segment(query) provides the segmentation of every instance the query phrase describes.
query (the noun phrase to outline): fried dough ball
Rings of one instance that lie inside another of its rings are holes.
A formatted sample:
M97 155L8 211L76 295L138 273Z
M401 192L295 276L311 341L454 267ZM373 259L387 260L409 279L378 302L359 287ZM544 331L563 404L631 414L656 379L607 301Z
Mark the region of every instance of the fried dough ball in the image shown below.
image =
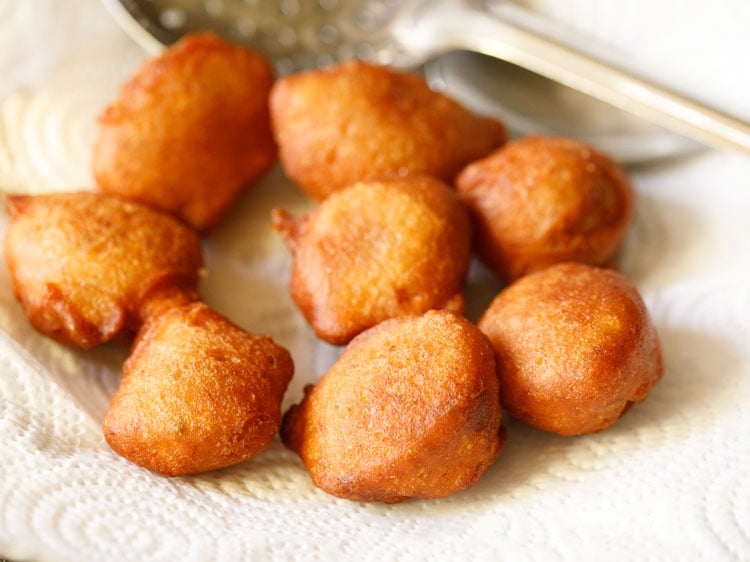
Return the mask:
M477 233L476 239L478 254L500 277L509 281L558 262L575 261L596 265L607 264L619 247L632 215L634 195L627 176L620 166L591 147L574 140L550 137L533 136L509 143L485 158L466 167L457 178L456 185L460 195L472 210Z
M288 352L268 338L251 335L202 303L196 302L180 307L172 307L148 320L136 341L132 354L125 363L122 381L111 402L104 420L103 430L106 440L115 451L130 461L160 474L171 476L191 474L225 467L245 460L267 448L279 427L281 418L280 403L293 373L293 362Z
M362 501L398 502L410 498L438 498L473 485L498 455L505 438L492 350L485 336L465 318L447 311L431 311L421 316L402 317L384 322L355 338L336 362L314 387L307 387L304 399L285 414L281 432L284 443L300 455L316 486L335 496Z
M497 120L476 117L452 99L430 89L423 78L370 64L356 61L287 76L276 82L271 93L271 115L273 128L283 166L288 175L311 197L320 200L352 183L388 174L421 172L430 174L450 183L464 165L487 154L507 140L504 127Z
M196 286L202 263L201 246L194 232L170 216L115 196L98 193L79 192L32 196L10 195L6 196L6 206L11 218L5 240L5 255L14 292L34 327L43 333L63 343L89 348L112 338L123 329L135 331L140 324L143 308L150 299L168 292L174 302L188 302L197 298Z
M461 292L471 257L471 227L468 213L454 191L430 176L414 175L358 183L333 194L308 216L296 218L280 210L273 211L273 227L282 232L293 254L290 290L293 299L320 338L334 344L346 343L363 330L392 317L422 313L435 308L444 308L463 313L464 298Z
M93 167L96 180L102 191L118 194L173 213L200 231L206 231L217 223L240 194L267 171L275 161L277 152L270 128L268 97L274 77L272 69L263 54L227 43L210 32L186 36L159 56L148 61L123 87L119 97L99 118L99 136L94 148Z
M634 403L643 401L663 373L662 359L658 337L641 297L634 286L619 272L575 263L563 263L527 276L517 281L499 294L479 321L478 326L489 338L494 348L503 404L510 414L537 428L565 435L573 435L600 431L611 425Z

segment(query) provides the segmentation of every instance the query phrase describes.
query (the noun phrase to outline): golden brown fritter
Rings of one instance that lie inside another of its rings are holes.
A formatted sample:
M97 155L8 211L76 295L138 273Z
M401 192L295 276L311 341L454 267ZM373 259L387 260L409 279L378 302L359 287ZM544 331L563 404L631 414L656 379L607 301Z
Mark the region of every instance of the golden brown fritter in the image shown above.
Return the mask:
M450 183L464 165L487 154L506 140L505 129L498 121L474 116L455 101L440 93L430 90L423 78L370 64L355 61L283 77L274 85L271 95L271 115L274 133L285 171L308 195L320 200L356 181L372 179L385 174L426 173Z
M282 423L282 438L285 444L300 455L316 486L331 494L351 500L397 502L409 498L438 498L473 485L498 455L504 441L497 381L491 347L485 336L465 318L447 311L430 311L423 315L393 319L380 324L354 339L338 360L314 387L309 387L303 400L287 412Z
M293 254L293 262L290 289L293 299L320 338L335 344L345 343L364 330L386 319L441 308L463 312L464 298L461 292L471 256L471 227L468 213L454 191L434 178L422 174L373 181L361 182L333 194L308 216L296 218L276 209L273 216L273 226L282 232Z
M607 264L619 247L631 218L634 195L627 176L620 166L591 147L570 139L533 136L511 142L484 159L467 166L458 177L456 183L460 195L472 210L476 227L476 242L479 255L501 278L511 281L523 275L563 261L575 261L596 265Z
M173 213L201 232L216 224L240 194L271 167L276 158L276 147L271 134L267 99L274 78L272 69L263 54L227 43L210 33L188 35L159 56L148 61L123 87L119 97L99 118L100 127L93 158L94 175L101 190L121 195Z
M249 334L203 304L197 302L180 307L173 307L148 320L136 341L133 352L125 364L122 382L111 402L104 420L104 436L113 449L128 460L160 474L171 476L190 474L221 468L243 461L267 448L278 430L281 418L280 403L293 373L293 364L289 353L270 339Z
M510 414L533 426L564 435L572 435L599 431L614 423L633 403L643 401L663 373L662 359L658 337L641 297L634 286L619 272L575 263L563 263L524 277L500 293L479 321L478 326L488 336L494 347L503 405Z
M6 196L6 206L11 217L5 240L5 254L14 292L35 328L61 342L87 348L110 339L123 329L137 330L143 308L149 299L166 292L174 302L185 302L198 298L195 289L202 263L201 246L194 232L170 216L115 196L88 192L31 196Z

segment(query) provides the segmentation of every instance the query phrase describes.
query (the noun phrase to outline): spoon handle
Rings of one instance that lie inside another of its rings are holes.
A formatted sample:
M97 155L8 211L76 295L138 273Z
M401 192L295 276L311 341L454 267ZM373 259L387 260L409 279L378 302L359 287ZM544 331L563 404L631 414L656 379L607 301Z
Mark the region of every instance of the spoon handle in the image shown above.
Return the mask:
M707 145L719 148L730 148L750 154L750 124L699 103L673 91L649 82L537 32L488 13L463 1L440 2L440 9L421 10L413 15L409 24L393 30L396 37L404 46L425 56L456 49L476 51L512 63L546 77Z

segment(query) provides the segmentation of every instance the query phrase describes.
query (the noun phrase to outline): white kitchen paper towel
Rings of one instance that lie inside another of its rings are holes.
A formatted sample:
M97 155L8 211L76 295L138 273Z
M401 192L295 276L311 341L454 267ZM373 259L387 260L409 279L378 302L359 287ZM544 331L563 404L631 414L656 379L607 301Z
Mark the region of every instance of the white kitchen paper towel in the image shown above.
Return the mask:
M370 560L750 560L750 306L750 158L735 153L708 151L696 157L633 171L639 197L636 220L621 256L621 267L643 293L663 342L666 374L645 403L636 406L612 428L595 435L564 439L507 419L509 439L499 458L474 488L440 500L371 505L337 499L315 489L298 458L276 440L269 450L238 466L194 477L163 479L114 455L104 441L99 427L128 349L114 342L84 353L58 345L33 331L12 295L7 270L0 266L0 558L43 561ZM112 21L97 0L0 0L0 190L35 193L92 187L90 155L97 115L145 55ZM750 87L747 54L732 37L748 36L750 13L744 0L712 2L630 2L583 0L562 2L525 2L632 55L646 74L661 76L747 118ZM283 405L299 401L304 385L317 379L336 357L337 349L317 342L286 294L290 260L278 236L268 228L269 209L279 205L299 212L313 205L277 170L242 199L226 221L204 244L208 274L201 287L207 302L252 332L269 334L292 351L297 371ZM500 286L476 265L467 290L475 315ZM674 46L674 26L679 26L680 50ZM8 218L1 212L0 233Z

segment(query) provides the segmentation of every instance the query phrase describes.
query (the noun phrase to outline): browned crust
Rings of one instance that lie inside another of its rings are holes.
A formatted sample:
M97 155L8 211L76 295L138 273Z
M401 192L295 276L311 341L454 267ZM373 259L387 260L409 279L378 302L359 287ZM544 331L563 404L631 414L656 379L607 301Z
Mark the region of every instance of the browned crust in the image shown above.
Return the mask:
M103 433L110 446L128 460L155 472L169 476L192 474L225 467L245 460L266 449L277 432L281 420L280 404L293 372L293 362L288 352L267 337L253 336L201 303L192 303L179 307L173 307L148 322L138 337L132 353L125 364L122 382L112 399L104 420Z
M319 200L357 181L376 178L385 174L426 173L450 183L465 164L483 156L506 141L506 130L498 121L474 116L456 102L441 93L430 90L423 78L384 67L353 61L318 70L303 72L281 78L273 87L270 100L273 129L280 151L280 158L287 174L309 195Z
M5 239L4 250L13 289L32 325L41 332L63 343L88 348L111 339L122 330L137 331L147 302L168 292L183 302L197 299L196 286L202 263L200 242L194 232L170 216L115 196L88 192L31 196L6 196L6 206L11 217Z
M505 437L502 429L498 387L491 347L482 333L462 317L446 311L431 311L423 315L389 320L363 333L352 341L339 359L315 386L307 389L303 402L287 411L282 424L282 440L293 450L299 453L315 484L328 493L351 500L397 502L409 498L431 498L442 497L473 485L498 455Z
M564 435L572 435L599 431L611 425L634 403L643 401L664 372L658 337L644 304L635 287L621 274L615 271L573 263L563 263L522 278L500 293L479 321L478 326L489 338L494 347L503 405L510 414L536 427Z
M257 52L227 43L211 33L188 35L156 58L148 60L123 87L119 97L100 115L98 138L94 147L93 170L99 188L105 192L118 194L164 210L174 214L203 233L216 225L240 194L263 175L275 162L277 150L271 132L267 98L274 79L273 70L264 56Z
M472 211L476 232L476 244L479 255L501 278L510 281L553 264L568 261L576 261L593 265L604 265L610 261L619 247L632 217L634 193L624 170L608 157L589 146L571 139L531 136L508 144L485 158L466 167L457 178L456 184L460 195Z
M345 344L362 331L386 319L441 308L464 312L463 286L471 255L471 227L468 213L452 189L433 178L421 174L358 183L332 195L308 216L296 217L277 209L273 214L272 224L284 237L293 254L290 290L292 298L320 338L335 344Z

